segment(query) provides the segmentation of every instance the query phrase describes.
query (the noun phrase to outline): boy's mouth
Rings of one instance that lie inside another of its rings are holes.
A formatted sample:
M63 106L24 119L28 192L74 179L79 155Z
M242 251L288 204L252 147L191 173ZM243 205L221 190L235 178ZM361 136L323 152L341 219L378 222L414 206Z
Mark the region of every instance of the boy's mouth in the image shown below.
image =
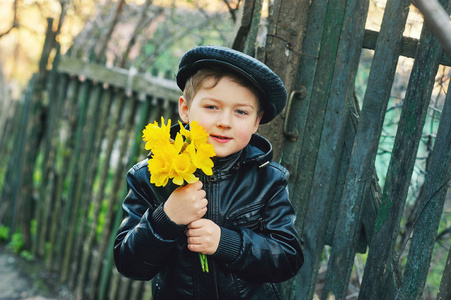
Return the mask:
M221 143L225 143L231 140L231 138L230 137L215 135L210 135L211 138L217 142Z

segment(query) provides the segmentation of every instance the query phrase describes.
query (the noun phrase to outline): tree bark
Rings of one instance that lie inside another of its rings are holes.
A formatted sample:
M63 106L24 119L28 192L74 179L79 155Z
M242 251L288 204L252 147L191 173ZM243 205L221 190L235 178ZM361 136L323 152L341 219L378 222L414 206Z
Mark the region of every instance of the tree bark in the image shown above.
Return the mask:
M307 23L310 1L306 0L292 0L288 1L275 1L270 13L269 20L270 21L268 31L263 61L282 79L289 95L293 91L300 88L294 85L298 72L298 68L301 56L301 52L305 30ZM279 163L284 141L283 126L284 118L282 113L269 123L260 127L259 133L268 138L273 145L274 153L273 160Z

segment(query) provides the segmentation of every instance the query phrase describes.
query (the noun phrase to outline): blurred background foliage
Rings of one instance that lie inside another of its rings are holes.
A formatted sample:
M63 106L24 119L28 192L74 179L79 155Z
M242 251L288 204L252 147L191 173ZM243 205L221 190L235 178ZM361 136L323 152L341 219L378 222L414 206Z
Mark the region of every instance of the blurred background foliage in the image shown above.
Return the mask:
M7 92L17 98L34 72L36 72L44 41L47 24L46 19L51 18L55 20L53 29L56 33L56 39L61 45L63 55L69 51L71 55L87 60L96 57L98 62L104 63L108 66L115 66L128 68L132 67L142 72L174 72L180 58L187 49L203 44L230 45L234 36L234 28L241 0L209 0L193 1L171 0L123 0L117 1L95 0L39 0L35 1L19 0L0 1L0 81L3 91L7 88Z

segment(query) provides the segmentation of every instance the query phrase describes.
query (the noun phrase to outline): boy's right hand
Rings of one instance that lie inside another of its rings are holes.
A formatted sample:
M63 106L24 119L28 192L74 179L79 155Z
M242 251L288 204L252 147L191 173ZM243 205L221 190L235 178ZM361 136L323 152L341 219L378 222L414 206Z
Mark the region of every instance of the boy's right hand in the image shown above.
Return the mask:
M167 216L175 223L179 225L187 225L193 221L200 219L207 211L207 206L208 202L206 198L206 192L202 188L203 186L201 181L197 181L197 182L180 187L173 191L168 199L164 204L163 209Z

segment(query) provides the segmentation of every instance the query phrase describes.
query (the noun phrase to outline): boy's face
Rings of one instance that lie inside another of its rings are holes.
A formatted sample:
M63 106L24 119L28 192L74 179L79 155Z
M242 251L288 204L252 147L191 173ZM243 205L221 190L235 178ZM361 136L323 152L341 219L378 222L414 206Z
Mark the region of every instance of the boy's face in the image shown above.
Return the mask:
M241 150L249 143L252 135L257 131L262 114L258 114L259 109L257 96L249 89L235 82L229 77L225 76L220 80L216 86L212 87L214 79L210 78L205 81L201 89L197 93L190 104L187 101L182 95L179 100L179 113L183 122L187 123L195 121L202 125L209 135L208 141L213 145L217 157L225 157Z

